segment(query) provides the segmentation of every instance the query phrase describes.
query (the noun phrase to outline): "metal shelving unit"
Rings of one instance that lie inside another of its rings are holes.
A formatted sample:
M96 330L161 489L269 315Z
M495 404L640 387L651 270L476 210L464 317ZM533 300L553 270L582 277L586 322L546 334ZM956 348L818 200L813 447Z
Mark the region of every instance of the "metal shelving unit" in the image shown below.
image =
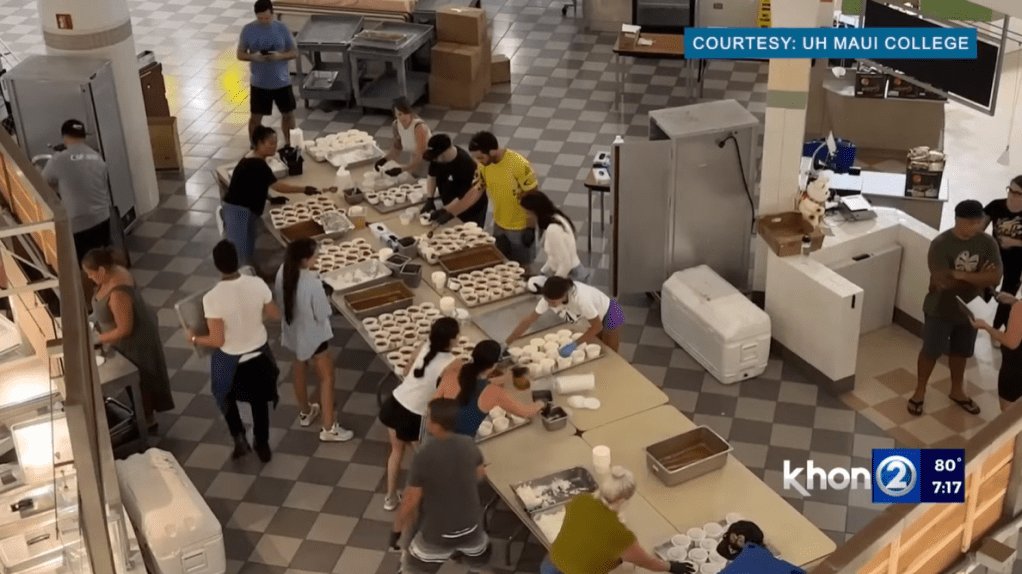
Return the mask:
M359 62L382 62L386 68L384 73L358 89L355 94L356 105L366 108L389 110L397 97L404 97L413 103L425 96L428 82L428 73L410 71L410 61L415 52L433 40L434 28L427 25L391 22L383 22L375 31L405 36L397 41L385 41L368 38L355 37L351 42L348 53L350 58L353 85L359 85Z
M304 100L307 109L310 100L351 102L353 98L353 86L357 86L357 78L362 74L353 72L351 59L348 54L349 46L352 39L363 28L364 18L360 16L346 15L312 15L295 40L300 56L295 60L299 94L300 98ZM307 74L303 69L303 55L311 62L312 68ZM324 54L337 55L338 61L324 60Z

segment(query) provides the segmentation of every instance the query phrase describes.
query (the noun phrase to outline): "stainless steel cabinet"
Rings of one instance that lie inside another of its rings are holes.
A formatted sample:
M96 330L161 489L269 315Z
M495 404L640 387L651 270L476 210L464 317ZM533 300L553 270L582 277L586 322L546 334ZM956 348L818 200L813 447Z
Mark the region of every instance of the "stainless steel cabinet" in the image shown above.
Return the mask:
M53 153L51 146L62 142L60 127L67 120L73 118L83 122L89 135L86 143L101 153L107 165L114 202L120 211L126 230L136 219L136 202L121 116L110 61L103 59L40 55L34 55L25 59L3 77L4 87L11 100L19 142L29 157Z
M612 291L616 294L659 291L663 282L675 271L705 263L739 290L749 289L751 273L751 245L754 216L758 120L737 102L726 100L650 112L650 141L617 143L614 151L612 253Z

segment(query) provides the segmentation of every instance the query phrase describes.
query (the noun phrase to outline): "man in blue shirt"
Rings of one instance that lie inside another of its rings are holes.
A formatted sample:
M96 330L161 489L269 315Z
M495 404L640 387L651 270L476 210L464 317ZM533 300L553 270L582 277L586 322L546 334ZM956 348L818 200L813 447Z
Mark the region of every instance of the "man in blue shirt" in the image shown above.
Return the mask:
M237 59L250 62L251 84L249 134L262 124L263 116L271 114L274 102L282 115L281 126L286 145L290 145L290 130L295 127L296 100L292 89L288 61L297 58L297 50L292 36L285 24L273 18L273 8L271 0L256 0L254 7L257 21L247 24L242 30L237 51Z

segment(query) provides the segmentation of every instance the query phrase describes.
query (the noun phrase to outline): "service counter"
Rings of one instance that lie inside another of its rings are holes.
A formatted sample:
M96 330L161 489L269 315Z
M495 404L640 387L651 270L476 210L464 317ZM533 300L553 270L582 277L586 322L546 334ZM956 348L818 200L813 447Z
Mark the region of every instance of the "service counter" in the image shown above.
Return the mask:
M771 318L773 339L782 346L784 354L803 370L810 379L834 394L841 394L854 388L857 358L864 310L872 314L876 310L869 306L885 300L894 302L886 324L890 324L890 318L912 332L919 333L923 319L923 301L928 289L929 275L927 257L930 242L938 234L937 230L896 209L876 207L876 219L855 222L828 217L826 235L821 249L805 256L780 257L767 248L765 309ZM891 252L891 248L901 248L896 277L870 266L884 262L878 254ZM846 279L845 275L861 278L862 286Z

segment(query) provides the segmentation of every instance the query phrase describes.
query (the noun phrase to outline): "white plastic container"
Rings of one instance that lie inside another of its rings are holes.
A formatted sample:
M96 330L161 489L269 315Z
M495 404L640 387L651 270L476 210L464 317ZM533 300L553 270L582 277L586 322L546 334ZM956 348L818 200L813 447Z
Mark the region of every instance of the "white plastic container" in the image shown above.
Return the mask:
M171 453L154 448L121 461L115 461L124 505L132 521L138 529L143 549L150 554L156 574L223 574L227 569L221 525Z
M707 266L702 265L675 273L664 283L662 291L662 323L667 334L723 384L730 384L762 374L767 366L771 337L771 323L768 315Z

